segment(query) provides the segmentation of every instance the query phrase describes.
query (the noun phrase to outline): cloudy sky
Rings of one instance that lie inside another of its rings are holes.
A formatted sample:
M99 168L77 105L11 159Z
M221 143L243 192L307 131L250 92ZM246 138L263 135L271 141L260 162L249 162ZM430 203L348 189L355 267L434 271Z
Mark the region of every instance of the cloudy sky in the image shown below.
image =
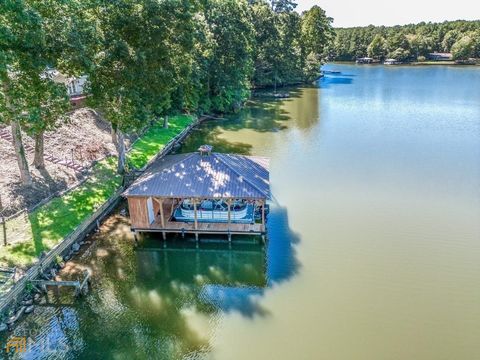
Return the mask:
M371 24L376 25L391 25L413 23L424 21L440 22L446 20L455 20L459 19L472 20L476 20L480 19L480 0L402 0L398 1L380 0L297 0L298 6L297 10L302 11L307 9L314 5L320 5L327 13L327 15L334 18L334 26L338 27L359 26L367 25Z

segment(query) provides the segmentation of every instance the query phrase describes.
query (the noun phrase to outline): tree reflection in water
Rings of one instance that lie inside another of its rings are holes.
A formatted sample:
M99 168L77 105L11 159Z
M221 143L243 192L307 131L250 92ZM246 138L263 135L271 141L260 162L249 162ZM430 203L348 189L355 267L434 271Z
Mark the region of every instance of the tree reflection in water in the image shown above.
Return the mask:
M135 250L127 219L117 215L110 217L104 224L100 233L94 235L94 244L80 259L73 262L72 273L88 267L93 273L93 289L86 298L76 301L68 301L68 293L49 294L49 303L37 308L34 315L28 317L18 325L14 333L30 331L30 345L22 358L41 358L51 356L58 358L119 358L124 359L145 358L166 359L201 356L209 350L209 343L215 331L215 325L225 312L236 312L249 318L269 316L268 309L262 308L259 301L264 291L269 285L287 280L297 272L298 266L292 246L297 239L289 230L286 210L277 206L272 206L269 225L269 242L263 246L259 238L235 238L231 248L223 237L220 242L203 241L197 251L194 241L169 238L166 250L159 237L145 236L139 248ZM44 347L47 342L51 348Z

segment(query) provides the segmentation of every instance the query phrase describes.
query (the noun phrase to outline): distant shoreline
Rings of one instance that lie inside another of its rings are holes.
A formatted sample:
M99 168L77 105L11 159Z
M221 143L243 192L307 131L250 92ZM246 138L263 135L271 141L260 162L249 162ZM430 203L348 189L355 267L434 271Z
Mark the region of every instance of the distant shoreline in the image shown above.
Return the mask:
M360 66L376 66L381 65L390 67L401 66L466 66L471 67L480 66L480 63L474 64L469 64L457 63L454 61L440 61L442 62L434 61L427 61L423 62L408 62L400 64L391 65L387 65L381 62L368 64L357 64ZM325 64L336 64L334 63L343 64L356 64L356 61L332 61Z

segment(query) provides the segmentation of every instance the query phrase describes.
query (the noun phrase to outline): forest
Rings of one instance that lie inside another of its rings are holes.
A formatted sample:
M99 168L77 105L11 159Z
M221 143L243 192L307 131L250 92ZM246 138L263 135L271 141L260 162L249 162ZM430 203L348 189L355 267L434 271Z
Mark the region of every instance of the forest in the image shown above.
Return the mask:
M372 25L367 27L339 28L335 29L336 35L334 40L328 50L330 59L341 61L352 61L359 57L368 56L375 59L382 60L386 58L393 58L402 61L425 61L429 53L436 52L451 52L454 60L466 60L470 58L480 58L480 21L447 21L440 23L423 23L389 27L381 26L377 27Z
M28 187L32 182L22 140L23 133L35 139L35 155L33 166L39 169L44 167L44 136L46 131L52 131L66 120L65 114L70 106L65 86L55 83L47 74L49 69L55 69L67 76L87 75L87 105L99 112L111 125L113 142L118 152L118 170L121 174L125 168L125 152L124 135L142 128L153 119L172 113L223 113L237 110L249 96L252 88L273 87L312 81L319 77L321 64L326 54L327 46L334 36L330 19L318 5L301 14L295 11L296 3L290 0L124 0L112 1L90 0L2 0L0 22L0 127L10 126L22 181Z

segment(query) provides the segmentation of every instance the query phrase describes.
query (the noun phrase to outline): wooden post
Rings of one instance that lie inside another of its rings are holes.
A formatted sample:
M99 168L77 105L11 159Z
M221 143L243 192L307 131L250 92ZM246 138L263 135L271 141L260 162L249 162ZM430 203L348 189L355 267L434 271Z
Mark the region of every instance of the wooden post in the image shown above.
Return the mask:
M231 235L230 231L231 217L231 199L229 199L227 200L228 210L228 240L230 244L231 242Z
M231 219L231 199L229 199L227 200L228 208L228 223L230 227Z
M194 209L194 227L196 231L198 228L197 211L197 206L196 199L193 199ZM198 232L195 232L196 246L198 249L199 236Z
M196 231L198 228L197 212L197 208L196 199L193 199L194 211L194 227Z
M262 206L262 231L265 232L265 201L263 201L261 202Z
M165 227L164 213L163 206L163 199L159 199L161 200L157 200L160 208L161 224L163 230Z
M5 219L3 215L3 206L1 198L1 193L0 195L0 220L2 224L4 241L4 246L7 246L7 236L6 227L6 223Z
M171 209L170 212L170 216L173 216L174 210L176 199L172 199Z

